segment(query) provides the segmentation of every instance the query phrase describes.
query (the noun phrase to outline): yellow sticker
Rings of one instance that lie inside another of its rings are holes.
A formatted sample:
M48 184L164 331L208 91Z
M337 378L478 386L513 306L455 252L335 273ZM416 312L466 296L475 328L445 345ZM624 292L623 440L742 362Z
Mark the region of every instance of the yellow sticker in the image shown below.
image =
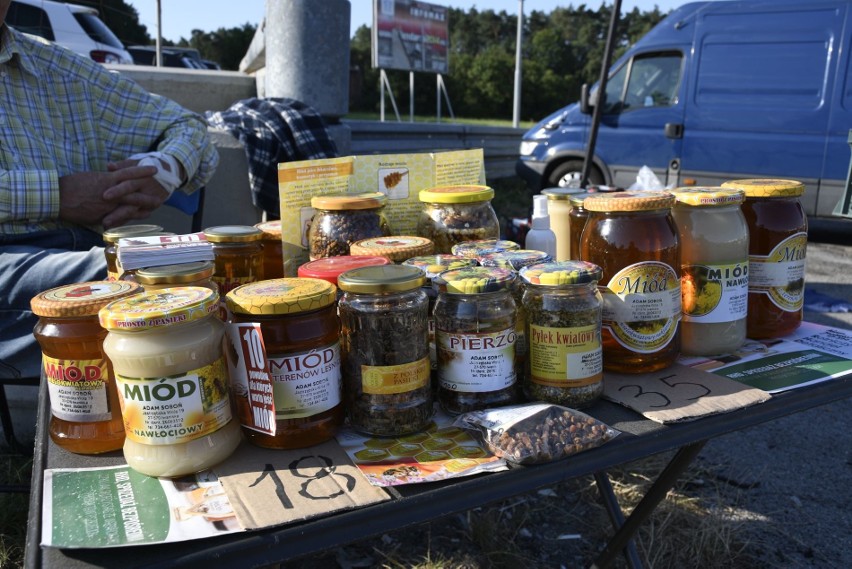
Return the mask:
M388 366L371 366L361 365L362 379L362 388L364 393L372 395L387 395L404 393L427 386L430 378L431 368L429 357L428 356L411 363Z

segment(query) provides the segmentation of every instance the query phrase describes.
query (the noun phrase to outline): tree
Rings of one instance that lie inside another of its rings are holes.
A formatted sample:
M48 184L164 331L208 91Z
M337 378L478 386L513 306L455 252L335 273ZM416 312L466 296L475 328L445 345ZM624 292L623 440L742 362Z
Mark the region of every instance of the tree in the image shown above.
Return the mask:
M181 38L177 45L181 47L191 47L197 49L203 58L219 63L223 70L238 70L241 61L247 52L256 31L256 26L245 22L241 27L227 28L220 28L216 31L206 32L194 28L190 39Z
M136 9L122 0L74 0L76 4L90 6L98 10L100 17L104 22L116 35L124 45L148 45L153 42L146 26L139 23L139 15Z

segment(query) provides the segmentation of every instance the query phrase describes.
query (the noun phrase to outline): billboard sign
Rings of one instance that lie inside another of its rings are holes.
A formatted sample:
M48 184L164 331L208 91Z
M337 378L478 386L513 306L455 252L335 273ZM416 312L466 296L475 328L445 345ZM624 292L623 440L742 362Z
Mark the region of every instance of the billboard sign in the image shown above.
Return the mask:
M448 73L448 51L449 43L447 7L414 0L374 0L372 36L372 62L374 68L429 72L444 74Z

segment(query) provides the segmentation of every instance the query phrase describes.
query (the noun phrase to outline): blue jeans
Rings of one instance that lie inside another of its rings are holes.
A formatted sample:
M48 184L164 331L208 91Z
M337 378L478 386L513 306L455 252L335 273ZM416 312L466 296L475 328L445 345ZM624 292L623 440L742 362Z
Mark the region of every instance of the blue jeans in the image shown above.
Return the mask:
M0 380L27 377L36 377L40 376L41 358L40 349L33 335L33 329L39 318L31 312L30 300L41 292L55 287L106 278L106 263L103 250L103 242L100 234L81 228L42 232L26 235L0 235L0 334Z

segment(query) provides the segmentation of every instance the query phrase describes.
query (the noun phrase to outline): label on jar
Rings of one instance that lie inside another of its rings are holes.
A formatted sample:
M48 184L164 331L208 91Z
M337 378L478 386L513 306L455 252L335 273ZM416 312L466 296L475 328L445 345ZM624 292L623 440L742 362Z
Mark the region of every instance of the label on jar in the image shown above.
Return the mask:
M127 438L139 443L149 445L164 445L185 443L213 433L231 420L231 410L228 393L228 375L224 358L220 358L211 364L191 371L183 375L157 378L134 378L115 374L122 410Z
M384 366L361 365L362 390L365 394L376 395L388 395L405 393L428 386L431 370L429 358L428 356L416 361L404 364Z
M598 383L602 380L603 374L602 348L599 327L595 325L579 327L548 327L530 324L529 355L530 359L531 381L537 384L556 387L581 387Z
M269 369L272 380L276 420L304 418L325 412L339 405L342 399L342 384L340 350L339 342L327 347L279 356L273 355L268 358Z
M801 232L790 236L782 241L766 256L754 255L749 256L750 267L749 288L750 293L767 295L773 304L784 311L797 312L802 308L804 297L804 285L807 233Z
M605 286L599 287L602 297L602 324L623 347L638 353L654 353L668 345L676 333L681 314L681 293L680 280L672 266L656 261L646 261L627 266L612 277Z
M66 360L43 356L43 367L47 380L52 415L60 419L75 422L91 422L111 420L107 394L107 364L105 359L85 360Z
M225 295L232 290L244 284L248 284L257 281L257 275L252 276L229 277L220 277L214 276L210 279L217 285L220 297L224 299Z
M436 331L436 343L439 365L439 375L441 387L451 391L478 393L496 391L508 388L516 382L515 361L515 352L516 334L514 328L493 333L473 334L456 334Z
M684 322L699 323L720 323L733 322L746 318L749 281L749 264L747 259L737 263L704 265L683 265L681 283L683 318Z

